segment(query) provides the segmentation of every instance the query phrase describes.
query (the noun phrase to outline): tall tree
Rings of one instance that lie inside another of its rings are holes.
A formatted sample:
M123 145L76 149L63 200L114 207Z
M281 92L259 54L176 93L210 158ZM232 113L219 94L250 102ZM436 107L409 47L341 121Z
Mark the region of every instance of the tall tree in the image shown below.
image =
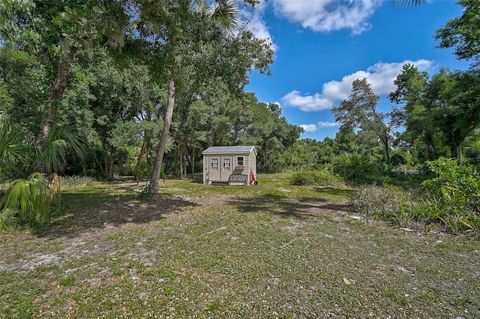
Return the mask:
M391 131L391 127L385 123L386 119L384 114L378 111L377 106L379 97L375 95L366 78L354 80L352 84L352 92L349 98L345 100L337 107L333 107L333 112L336 118L336 121L340 123L342 127L359 129L362 136L367 139L373 138L379 141L384 149L386 162L390 166Z
M451 19L446 25L438 30L435 37L440 40L440 47L445 48L455 48L455 53L459 59L464 59L473 60L473 65L477 67L480 66L480 5L478 0L460 0L459 3L464 8L462 16Z
M420 72L414 65L406 63L402 68L401 72L394 81L396 88L389 96L392 103L396 103L400 107L395 107L391 113L392 122L394 126L405 129L401 136L413 149L414 145L417 150L420 147L425 148L426 159L433 160L437 158L437 129L434 123L432 105L425 102L425 91L429 80L429 76L427 72Z
M154 64L161 60L162 72L166 73L167 91L167 106L164 118L164 127L157 148L155 165L150 184L151 194L158 194L158 185L165 151L170 131L175 104L176 85L179 80L178 76L184 72L184 66L188 65L188 60L194 52L193 47L195 43L207 39L202 39L202 30L212 24L219 27L219 31L233 28L236 23L235 19L236 13L234 5L227 1L220 1L212 8L207 1L176 0L158 1L154 2L146 0L139 2L141 12L139 24L139 30L154 51L158 49L157 59L154 59Z
M443 69L441 72L433 76L426 90L426 101L432 105L432 116L434 120L434 124L442 133L445 143L449 146L451 158L456 158L460 152L460 148L465 139L480 125L480 72L449 72Z
M148 68L133 62L127 63L120 66L115 64L110 57L105 56L103 60L91 66L92 79L89 84L90 99L88 104L94 118L92 125L102 146L104 158L104 170L106 179L113 179L115 155L119 146L128 145L136 145L135 141L141 137L140 132L148 125L143 125L145 121L140 121L138 116L143 113L150 113L159 97L149 75Z
M445 69L429 78L425 72L419 72L413 65L405 65L401 73L395 81L397 89L390 94L391 101L400 104L400 108L396 108L392 113L392 117L396 125L405 128L402 138L412 145L417 143L417 149L420 141L427 146L428 159L432 160L437 158L442 153L438 150L444 146L448 147L450 156L454 158L458 155L459 149L463 142L478 126L480 122L479 89L479 71L451 72Z

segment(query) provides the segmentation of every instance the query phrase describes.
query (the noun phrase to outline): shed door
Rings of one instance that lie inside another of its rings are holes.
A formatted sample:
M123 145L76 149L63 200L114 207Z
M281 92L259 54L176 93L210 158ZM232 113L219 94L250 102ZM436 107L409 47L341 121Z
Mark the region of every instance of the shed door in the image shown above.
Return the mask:
M222 156L221 159L221 177L220 175L221 181L228 181L233 169L233 157L229 156Z
M220 181L220 174L221 164L220 157L209 157L208 165L209 179L211 181Z

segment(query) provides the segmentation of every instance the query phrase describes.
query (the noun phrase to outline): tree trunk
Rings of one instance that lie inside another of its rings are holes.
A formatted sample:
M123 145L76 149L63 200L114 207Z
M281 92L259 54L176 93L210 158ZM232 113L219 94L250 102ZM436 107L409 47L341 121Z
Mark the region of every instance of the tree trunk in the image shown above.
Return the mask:
M147 132L145 132L144 135L144 137L141 149L139 154L137 158L136 169L137 170L138 170L148 150L149 146L149 137Z
M65 57L61 58L59 62L54 82L51 88L47 104L47 112L43 117L40 130L34 142L34 146L37 151L42 151L48 140L50 130L55 118L59 103L63 97L65 91L68 83L68 77L70 72L70 68L69 64L73 57L73 50L66 48L66 42L62 42L61 46L65 50L69 50Z
M180 148L180 146L179 145L177 153L178 152L177 156L178 154L179 172L179 177L181 178L185 177L183 175L183 158Z
M113 180L113 167L115 150L111 148L104 142L102 142L102 146L104 155L104 167L105 167L104 171L104 175L107 180Z
M113 154L111 154L109 160L109 165L108 178L109 180L113 180L114 176L114 163L113 156L114 158Z
M187 177L188 174L187 171L188 162L187 155L185 152L183 155L183 174L182 172L183 177Z
M175 84L173 79L171 79L168 84L168 92L167 109L165 114L163 131L160 140L158 144L155 165L150 184L150 194L157 194L158 192L159 180L162 167L165 150L168 139L170 128L172 120L174 107L175 103Z
M456 143L451 143L450 146L451 157L452 159L456 159L457 157L457 148L455 144Z
M104 159L105 165L105 178L108 180L113 180L113 154L111 154L107 152L105 156L105 161Z
M389 143L388 136L385 137L384 145L386 157L386 161L389 168L390 168L390 156Z
M425 139L425 144L427 145L427 149L429 160L433 160L437 159L437 153L435 145L434 140L433 134L430 132L426 132Z
M454 159L458 159L459 157L459 152L460 146L463 141L460 136L459 132L456 130L452 130L451 137L451 146L450 144L451 152L451 157Z
M191 158L191 169L192 177L195 173L195 147L192 147Z
M104 176L106 175L106 170L105 172L104 168L99 161L96 155L95 149L93 153L94 162L97 165Z
M109 161L108 156L106 153L104 159L105 175L105 177L108 181L109 177Z

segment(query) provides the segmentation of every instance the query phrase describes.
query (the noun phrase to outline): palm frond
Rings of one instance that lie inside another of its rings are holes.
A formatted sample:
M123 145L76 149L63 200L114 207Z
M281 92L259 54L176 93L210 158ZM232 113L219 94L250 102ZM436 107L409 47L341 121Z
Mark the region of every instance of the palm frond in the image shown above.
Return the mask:
M193 0L193 5L196 11L200 13L202 16L206 16L207 15L209 11L209 7L207 1L208 0L195 0L194 2Z
M231 2L227 0L219 0L215 8L211 17L213 21L220 24L223 27L227 29L234 29L237 25L237 7Z
M84 153L84 145L74 131L64 127L55 127L52 131L46 144L39 156L40 167L41 167L48 173L62 171L66 162L67 152L70 149L78 156L83 159Z
M0 123L0 176L6 176L11 177L17 175L21 175L21 168L26 161L30 159L31 151L26 144L23 133L19 127L6 123Z
M47 178L42 173L34 173L27 179L18 179L14 181L3 197L0 203L2 211L1 214L13 213L17 223L21 225L28 225L32 226L45 223L49 218L49 211L51 203L54 201L59 191L54 187L51 186Z

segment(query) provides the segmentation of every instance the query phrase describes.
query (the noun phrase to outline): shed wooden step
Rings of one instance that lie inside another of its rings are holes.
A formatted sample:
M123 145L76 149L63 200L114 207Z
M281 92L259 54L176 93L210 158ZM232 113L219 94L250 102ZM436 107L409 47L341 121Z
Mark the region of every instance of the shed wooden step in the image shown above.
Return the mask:
M211 185L216 186L225 186L230 184L228 182L220 181L213 181L212 180Z

